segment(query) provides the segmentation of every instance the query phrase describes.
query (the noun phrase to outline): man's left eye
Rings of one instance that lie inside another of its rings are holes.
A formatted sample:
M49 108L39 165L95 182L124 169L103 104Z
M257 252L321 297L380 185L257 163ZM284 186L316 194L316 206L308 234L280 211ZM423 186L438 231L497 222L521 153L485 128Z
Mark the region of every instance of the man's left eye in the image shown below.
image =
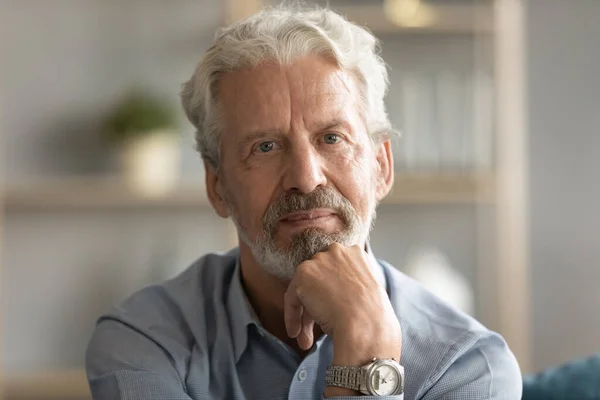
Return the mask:
M324 139L325 143L330 144L335 144L341 141L340 135L329 133L324 135Z

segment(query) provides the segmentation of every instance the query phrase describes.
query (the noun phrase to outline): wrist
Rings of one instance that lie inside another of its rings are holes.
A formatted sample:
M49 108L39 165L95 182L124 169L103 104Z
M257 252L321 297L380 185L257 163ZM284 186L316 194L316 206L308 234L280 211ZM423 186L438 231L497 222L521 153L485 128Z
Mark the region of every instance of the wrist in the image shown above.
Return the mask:
M362 366L370 362L373 358L390 359L400 360L402 345L402 336L400 324L385 291L380 287L378 294L369 302L362 302L362 306L355 306L348 310L340 310L339 323L331 334L334 347L332 364L343 366Z
M399 362L400 360L402 343L400 327L398 323L380 327L374 327L367 324L350 326L340 331L337 335L333 337L333 354L332 365L360 367L369 363L373 358L384 359L394 359Z

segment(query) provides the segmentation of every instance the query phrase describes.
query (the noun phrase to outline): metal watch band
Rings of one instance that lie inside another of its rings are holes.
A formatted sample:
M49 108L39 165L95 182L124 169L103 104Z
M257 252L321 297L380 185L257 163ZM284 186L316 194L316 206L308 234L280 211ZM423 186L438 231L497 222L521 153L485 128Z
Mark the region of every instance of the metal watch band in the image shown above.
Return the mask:
M330 366L329 366L326 371L325 381L326 385L346 388L358 391L360 390L363 372L363 370L359 367Z

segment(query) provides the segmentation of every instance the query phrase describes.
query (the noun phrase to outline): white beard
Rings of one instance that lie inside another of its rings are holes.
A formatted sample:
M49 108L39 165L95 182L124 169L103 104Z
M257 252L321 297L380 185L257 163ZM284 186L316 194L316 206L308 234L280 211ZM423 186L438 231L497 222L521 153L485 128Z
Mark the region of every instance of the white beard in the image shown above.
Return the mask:
M250 249L257 263L270 274L284 281L289 281L293 278L297 266L304 261L311 259L316 253L324 251L332 244L336 242L346 246L350 246L366 243L376 217L376 211L374 206L367 224L361 223L356 213L351 224L342 231L330 234L318 229L309 228L294 237L290 246L286 250L277 245L276 238L263 232L254 242L250 240L246 230L242 227L236 217L232 217L237 229L240 238Z

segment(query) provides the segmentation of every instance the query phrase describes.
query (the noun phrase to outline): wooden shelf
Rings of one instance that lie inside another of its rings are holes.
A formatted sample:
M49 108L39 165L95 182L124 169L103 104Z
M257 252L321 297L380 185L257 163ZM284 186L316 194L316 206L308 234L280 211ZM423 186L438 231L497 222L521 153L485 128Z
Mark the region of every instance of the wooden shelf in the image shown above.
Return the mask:
M173 191L158 195L148 195L138 192L123 182L115 180L96 178L86 178L82 179L57 179L38 182L31 182L7 187L4 192L4 206L7 211L18 210L50 209L55 210L83 209L152 208L196 208L209 206L203 184L183 184Z
M92 400L84 370L66 370L64 371L53 371L5 376L3 380L3 399L8 400Z
M70 210L85 209L89 210L118 209L196 209L210 206L202 183L182 184L176 189L163 195L149 196L136 192L122 182L112 180L88 179L75 179L51 180L8 186L4 191L4 206L6 211L31 210ZM399 205L404 204L466 204L492 201L493 180L490 174L471 175L446 174L442 175L428 174L411 174L397 173L393 190L381 204Z
M494 189L495 181L492 173L464 174L396 174L393 189L382 202L382 204L400 205L405 204L463 204L494 203Z

